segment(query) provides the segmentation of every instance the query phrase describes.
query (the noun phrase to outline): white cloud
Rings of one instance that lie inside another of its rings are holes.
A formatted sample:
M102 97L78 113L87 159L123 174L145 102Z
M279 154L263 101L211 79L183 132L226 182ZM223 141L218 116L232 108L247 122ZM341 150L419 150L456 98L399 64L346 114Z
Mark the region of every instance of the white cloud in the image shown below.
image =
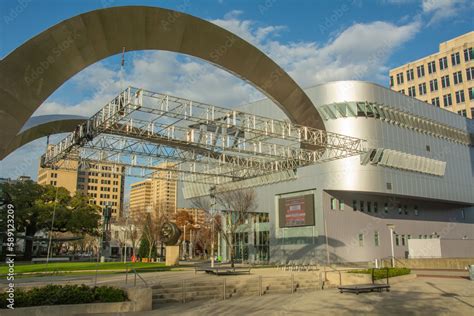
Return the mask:
M329 81L349 79L364 79L372 81L382 81L387 75L387 68L385 64L394 50L413 38L421 28L421 24L418 20L401 25L380 21L354 24L336 35L333 39L322 45L315 42L282 43L276 39L285 26L258 27L254 21L231 18L211 21L237 34L266 52L292 76L303 87Z
M239 35L267 53L279 64L303 87L333 80L356 79L376 81L386 81L387 71L386 61L394 50L410 40L420 29L420 22L411 22L401 25L378 21L370 23L356 23L337 34L326 43L307 41L284 43L278 37L287 27L279 25L261 25L255 21L239 19L243 12L232 11L223 18L211 21ZM102 61L84 70L74 77L71 82L74 89L87 92L88 97L81 101L73 104L66 104L55 101L47 101L34 114L76 114L90 116L110 100L124 87L131 85L222 106L233 106L263 98L262 94L248 84L221 69L197 59L168 52L155 52L127 53L126 58L127 73L122 83L117 70ZM37 171L37 160L44 149L44 139L25 146L0 163L0 176L16 176L20 174L12 169L20 161L30 161L29 168L21 168L22 173L35 175Z
M423 13L427 14L430 18L428 25L429 26L456 15L460 12L466 7L467 3L465 0L422 0L421 6Z

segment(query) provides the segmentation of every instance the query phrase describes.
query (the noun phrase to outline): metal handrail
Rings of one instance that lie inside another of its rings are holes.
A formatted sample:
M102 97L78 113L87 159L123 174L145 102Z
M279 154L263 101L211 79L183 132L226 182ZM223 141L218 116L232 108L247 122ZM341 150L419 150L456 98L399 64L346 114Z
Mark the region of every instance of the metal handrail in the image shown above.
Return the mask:
M394 256L389 256L381 258L378 259L382 260L382 262L387 259L391 259L393 258L396 262L400 263L403 267L406 267L405 262L404 264L401 260L400 262L400 259Z
M125 283L128 284L128 272L131 271L134 273L134 286L136 286L137 280L137 276L142 280L146 287L148 284L143 278L136 270L135 268L131 268L130 270L127 266L126 270L125 277Z

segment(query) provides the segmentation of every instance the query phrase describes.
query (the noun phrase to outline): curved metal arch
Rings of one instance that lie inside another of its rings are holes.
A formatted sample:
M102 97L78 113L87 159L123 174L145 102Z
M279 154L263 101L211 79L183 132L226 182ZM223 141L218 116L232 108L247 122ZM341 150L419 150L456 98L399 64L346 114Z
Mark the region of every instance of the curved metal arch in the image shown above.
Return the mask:
M162 50L182 53L208 61L247 81L275 102L293 122L325 130L322 119L310 99L286 72L261 51L236 35L212 23L184 13L156 7L134 6L101 9L82 14L61 22L32 38L4 58L0 63L0 159L4 157L8 146L23 125L33 113L54 91L75 74L90 65L107 57L120 53L124 46L127 51L140 50Z
M5 150L5 157L15 150L30 142L45 136L62 133L71 132L80 124L84 122L88 119L87 117L72 115L45 115L41 116L35 116L30 118L25 124L21 130L8 145Z

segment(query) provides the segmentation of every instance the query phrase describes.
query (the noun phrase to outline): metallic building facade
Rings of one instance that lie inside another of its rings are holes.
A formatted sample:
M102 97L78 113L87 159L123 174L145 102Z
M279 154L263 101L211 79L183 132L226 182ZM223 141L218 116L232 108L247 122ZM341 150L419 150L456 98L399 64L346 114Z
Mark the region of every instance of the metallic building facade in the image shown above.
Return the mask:
M395 257L407 257L408 238L439 238L466 245L462 247L452 247L449 256L463 257L474 253L474 149L472 145L473 121L372 83L357 81L340 81L315 86L305 90L325 120L326 130L368 140L368 148L377 148L403 154L399 159L412 158L419 162L427 162L428 166L416 165L422 172L404 169L403 161L398 165L393 161L384 165L364 162L364 156L357 156L303 168L297 169L297 179L257 188L259 212L268 212L270 216L270 260L274 262L293 260L305 261L316 260L323 262L366 261L390 256L390 234L387 224L395 224ZM306 194L314 194L315 226L280 228L278 216L278 199ZM267 99L244 106L243 110L270 117L281 118L285 115ZM426 121L432 126L436 126L457 132L464 141L457 141L427 131ZM391 118L382 119L382 115L362 109L368 104L382 106L400 114ZM344 109L340 104L353 104L358 103L355 115L342 110L334 116L323 111L323 107ZM445 163L441 175L435 175L429 165L433 162ZM403 124L400 112L411 120L412 124Z

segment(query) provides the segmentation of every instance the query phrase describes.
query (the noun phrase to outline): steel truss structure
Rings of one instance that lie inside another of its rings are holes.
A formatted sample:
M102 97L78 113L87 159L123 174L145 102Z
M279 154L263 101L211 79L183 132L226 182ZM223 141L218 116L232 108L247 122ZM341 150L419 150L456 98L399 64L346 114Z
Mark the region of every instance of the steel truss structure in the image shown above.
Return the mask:
M57 144L49 147L42 159L43 166L50 167L70 159L80 160L80 165L85 166L89 163L106 163L126 166L129 175L149 177L156 171L162 170L161 163L172 162L174 167L170 172L179 174L182 181L211 184L220 184L245 180L275 173L284 173L308 165L354 156L365 152L365 140L359 139L295 124L285 120L278 120L136 88L130 87L122 92L88 120Z

